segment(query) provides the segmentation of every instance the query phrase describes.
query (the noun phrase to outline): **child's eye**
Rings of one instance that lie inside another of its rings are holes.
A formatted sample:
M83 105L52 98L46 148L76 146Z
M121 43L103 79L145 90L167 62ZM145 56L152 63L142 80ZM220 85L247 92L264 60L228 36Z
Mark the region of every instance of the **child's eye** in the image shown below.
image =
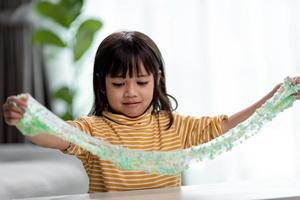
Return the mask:
M124 83L113 83L111 84L115 87L120 87L124 85Z
M147 85L148 83L148 81L138 81L137 84L141 86Z

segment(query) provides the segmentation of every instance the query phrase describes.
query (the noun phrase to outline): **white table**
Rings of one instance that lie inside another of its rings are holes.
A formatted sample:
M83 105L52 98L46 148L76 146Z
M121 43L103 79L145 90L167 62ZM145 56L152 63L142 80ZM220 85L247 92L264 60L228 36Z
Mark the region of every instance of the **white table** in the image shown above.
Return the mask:
M255 199L284 199L293 200L300 199L300 181L296 180L275 180L271 181L247 181L236 183L224 183L189 186L184 186L176 188L167 188L146 190L119 192L96 193L92 194L86 194L46 197L25 199L28 200L77 200L81 199L90 200L94 199L105 200L115 200L119 199L126 200L202 200L232 200Z

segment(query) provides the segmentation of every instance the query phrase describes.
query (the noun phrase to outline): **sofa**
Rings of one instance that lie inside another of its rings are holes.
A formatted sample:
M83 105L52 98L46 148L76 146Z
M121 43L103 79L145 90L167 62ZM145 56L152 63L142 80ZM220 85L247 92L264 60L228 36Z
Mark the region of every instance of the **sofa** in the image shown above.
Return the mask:
M75 156L66 155L58 150L43 148L30 144L0 144L0 199L8 199L23 198L47 196L62 195L77 194L86 193L88 189L88 179L81 163Z

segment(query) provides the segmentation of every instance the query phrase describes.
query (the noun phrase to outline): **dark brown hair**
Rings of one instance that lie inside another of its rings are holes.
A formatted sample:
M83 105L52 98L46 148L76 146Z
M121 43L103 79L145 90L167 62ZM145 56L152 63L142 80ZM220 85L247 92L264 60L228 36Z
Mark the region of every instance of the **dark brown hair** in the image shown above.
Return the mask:
M166 88L164 64L162 56L158 48L151 38L140 32L134 31L122 31L120 32L115 32L104 39L99 46L95 56L93 77L94 99L93 107L90 114L98 116L101 116L103 111L109 106L105 91L105 79L107 75L114 76L118 76L120 75L125 78L127 73L132 77L134 69L139 73L141 64L142 63L148 74L153 74L154 80L154 85L153 98L151 104L153 108L153 114L157 113L162 110L166 111L168 114L170 119L169 128L173 123L174 120L171 112L177 108L177 102L175 98L167 94ZM172 108L170 98L174 100L175 104L175 109Z

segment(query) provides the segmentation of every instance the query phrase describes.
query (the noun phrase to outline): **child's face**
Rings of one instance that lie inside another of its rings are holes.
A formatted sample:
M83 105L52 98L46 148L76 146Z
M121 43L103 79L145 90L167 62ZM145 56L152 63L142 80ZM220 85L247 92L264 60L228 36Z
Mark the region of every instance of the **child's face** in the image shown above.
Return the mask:
M153 74L148 74L143 65L141 65L139 75L134 69L132 78L130 77L128 72L125 78L119 77L115 77L107 76L105 81L106 85L106 93L109 105L113 110L115 112L123 114L129 117L135 117L139 116L144 113L149 106L151 102L153 97L154 85L154 81Z

